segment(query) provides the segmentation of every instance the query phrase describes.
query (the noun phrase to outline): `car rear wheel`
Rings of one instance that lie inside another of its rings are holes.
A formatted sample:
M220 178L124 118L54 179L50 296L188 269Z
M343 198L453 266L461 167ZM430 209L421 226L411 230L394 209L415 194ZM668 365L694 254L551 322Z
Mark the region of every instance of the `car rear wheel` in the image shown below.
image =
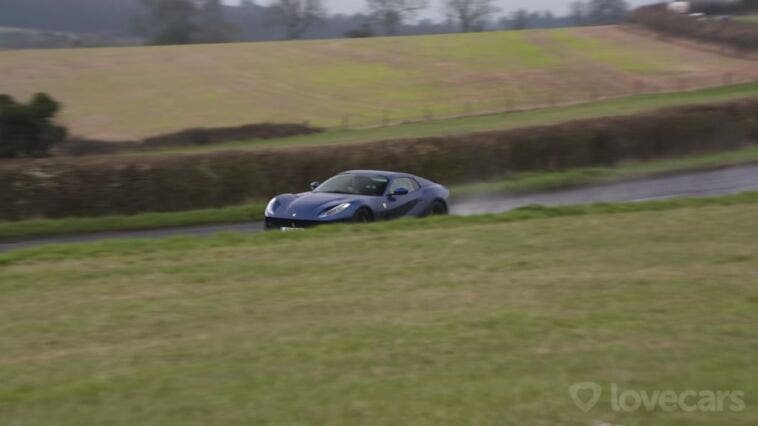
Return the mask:
M373 221L373 217L370 211L364 208L361 208L353 215L352 222L357 223L366 223L371 222Z
M448 213L448 209L446 205L446 204L441 201L437 200L431 206L429 211L429 215L432 216L447 215Z

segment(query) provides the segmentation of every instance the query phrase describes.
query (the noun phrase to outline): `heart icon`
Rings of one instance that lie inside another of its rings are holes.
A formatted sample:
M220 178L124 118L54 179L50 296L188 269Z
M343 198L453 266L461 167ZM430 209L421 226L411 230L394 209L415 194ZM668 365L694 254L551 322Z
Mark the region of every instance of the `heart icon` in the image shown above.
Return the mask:
M569 393L573 401L577 407L586 413L589 411L596 405L600 398L602 393L602 388L599 384L591 382L575 383L569 387Z

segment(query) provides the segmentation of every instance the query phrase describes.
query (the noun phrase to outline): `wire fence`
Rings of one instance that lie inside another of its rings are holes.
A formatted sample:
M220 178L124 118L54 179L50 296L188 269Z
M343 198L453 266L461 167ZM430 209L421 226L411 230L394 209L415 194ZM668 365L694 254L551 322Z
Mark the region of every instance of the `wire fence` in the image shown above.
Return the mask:
M476 101L468 100L462 101L459 108L450 105L440 106L424 106L418 109L418 114L409 113L407 107L394 110L390 108L377 109L379 113L369 114L343 114L334 128L348 130L391 126L400 124L415 123L488 115L528 111L547 108L566 107L633 96L661 94L672 94L733 85L757 82L755 78L745 77L737 78L733 72L726 72L722 74L706 77L699 76L695 77L678 76L667 79L656 78L633 80L628 88L601 89L597 87L591 87L586 90L586 95L577 94L576 89L568 94L564 91L547 89L541 93L531 96L531 102L518 102L509 98L498 101Z

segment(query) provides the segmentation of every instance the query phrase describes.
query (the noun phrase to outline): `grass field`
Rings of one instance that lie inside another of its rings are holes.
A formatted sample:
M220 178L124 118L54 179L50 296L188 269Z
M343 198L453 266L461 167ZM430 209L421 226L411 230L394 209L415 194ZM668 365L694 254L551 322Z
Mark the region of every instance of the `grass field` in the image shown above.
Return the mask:
M739 20L737 21L755 24L758 24L758 15L745 15L743 16L737 16L733 19Z
M319 126L338 126L347 114L353 126L378 125L386 109L388 122L484 112L633 94L641 82L646 90L675 90L723 84L726 71L736 82L757 80L758 62L749 59L729 57L644 36L617 26L552 30L499 32L390 38L211 45L0 52L0 90L24 98L37 91L47 91L65 104L62 120L75 134L110 139L135 138L193 127L235 125L264 121L297 122L307 120Z
M39 425L228 424L430 425L467 424L591 425L599 421L628 425L749 425L758 422L757 304L758 200L754 194L717 200L533 210L492 217L456 218L322 229L311 232L143 242L117 242L27 250L0 256L0 413L7 424ZM609 384L640 391L743 390L745 410L717 412L611 411ZM606 389L597 406L586 414L573 405L567 390L572 383L594 381Z
M249 140L190 147L160 149L138 154L147 155L166 153L193 153L229 150L243 150L266 149L281 147L360 143L384 140L465 134L482 131L505 130L524 127L556 124L568 121L647 112L662 108L702 103L710 103L748 98L758 97L758 83L749 83L682 92L632 96L560 107L546 108L524 111L428 121L362 129L336 129L314 134L266 140Z
M499 181L463 184L450 187L452 198L459 198L474 195L530 192L604 183L661 174L758 162L758 147L750 146L742 149L715 154L694 156L687 158L625 163L615 167L600 167L575 169L558 172L544 172L518 173ZM131 216L114 216L85 218L37 219L18 221L0 221L0 241L17 240L48 236L110 231L146 230L173 227L262 221L266 200L244 205L193 211L142 214Z

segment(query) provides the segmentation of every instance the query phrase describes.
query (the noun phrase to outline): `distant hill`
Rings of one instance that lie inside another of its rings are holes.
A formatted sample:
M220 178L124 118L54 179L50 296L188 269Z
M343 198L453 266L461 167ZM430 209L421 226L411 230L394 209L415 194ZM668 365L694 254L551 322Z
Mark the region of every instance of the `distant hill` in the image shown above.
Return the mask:
M6 27L0 27L0 49L76 48L79 47L104 47L137 45L141 44L141 40L114 35L102 34L78 33L64 32Z
M142 8L138 0L0 0L0 26L37 29L51 31L83 33L122 34L128 33L129 23L133 16L141 12Z

